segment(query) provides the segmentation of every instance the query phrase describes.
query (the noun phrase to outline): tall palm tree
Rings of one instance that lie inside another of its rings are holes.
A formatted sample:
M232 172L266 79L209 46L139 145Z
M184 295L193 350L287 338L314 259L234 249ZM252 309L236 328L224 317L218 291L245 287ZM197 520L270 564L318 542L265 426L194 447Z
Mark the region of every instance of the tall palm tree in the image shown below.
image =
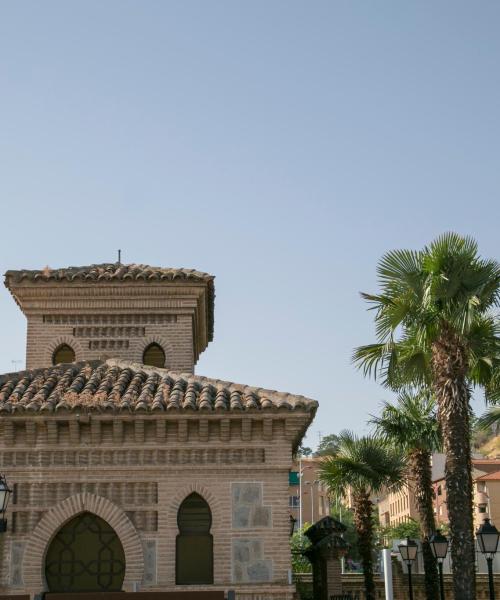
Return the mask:
M430 544L430 538L436 531L433 507L433 494L431 461L432 453L441 449L441 439L434 402L432 395L425 391L416 392L404 391L399 394L397 405L385 403L380 417L374 417L371 422L376 425L376 432L387 442L404 451L408 459L409 472L408 483L413 490L420 523L425 574L425 587L427 600L434 600L439 597L439 585L437 565Z
M500 324L492 312L500 303L500 265L493 260L479 258L476 241L447 232L421 251L399 250L388 252L379 262L378 272L381 291L378 295L362 294L374 310L378 343L358 348L352 358L366 373L380 377L386 385L396 389L409 385L430 385L436 397L446 459L445 472L452 544L451 549L455 598L471 600L475 599L475 585L470 436L470 395L473 384L485 387L487 400L497 400L500 396Z
M375 600L375 585L373 575L372 553L373 549L373 504L370 498L371 494L379 493L383 488L396 489L401 485L406 466L403 456L393 448L388 447L383 441L372 436L358 437L346 430L338 436L338 446L336 454L324 457L320 463L319 477L327 486L332 496L344 500L350 492L352 499L355 526L358 536L359 549L363 567L366 595L366 600Z

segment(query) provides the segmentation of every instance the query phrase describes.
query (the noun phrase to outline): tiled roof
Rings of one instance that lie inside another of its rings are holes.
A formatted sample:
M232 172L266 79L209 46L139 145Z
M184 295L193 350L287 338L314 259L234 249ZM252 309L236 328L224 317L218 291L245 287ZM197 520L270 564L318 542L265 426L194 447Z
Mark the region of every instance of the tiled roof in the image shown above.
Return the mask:
M99 361L59 365L50 368L0 375L0 414L25 412L38 413L48 413L58 411L135 412L177 411L190 412L214 412L218 413L242 411L252 412L271 411L301 411L310 413L311 421L317 409L317 402L304 397L188 374L179 374L167 370L112 359L103 363Z
M104 263L78 267L73 266L56 269L46 268L39 270L8 270L5 274L5 285L12 292L11 285L21 283L26 280L33 283L54 282L124 282L137 281L148 282L189 281L206 283L208 296L208 322L209 340L213 341L214 317L214 301L215 297L214 284L214 276L192 269L157 267L140 264Z
M6 285L10 279L17 283L27 279L34 282L39 281L122 281L133 280L156 281L167 280L171 281L177 279L181 280L212 281L214 277L206 273L200 272L193 269L156 267L140 264L104 263L78 267L73 266L64 268L52 269L48 267L40 270L10 270L5 273Z
M480 476L475 479L475 481L496 480L500 480L500 470L489 473Z

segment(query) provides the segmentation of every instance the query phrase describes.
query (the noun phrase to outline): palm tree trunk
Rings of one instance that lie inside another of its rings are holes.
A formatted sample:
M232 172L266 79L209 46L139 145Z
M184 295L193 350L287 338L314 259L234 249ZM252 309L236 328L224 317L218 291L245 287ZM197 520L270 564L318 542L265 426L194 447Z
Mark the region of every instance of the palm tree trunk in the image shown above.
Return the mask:
M439 580L437 562L434 556L429 542L430 538L435 532L435 521L433 509L433 496L431 462L431 453L424 450L416 450L410 456L410 466L413 482L415 502L419 516L422 541L422 547L425 577L425 591L427 600L436 600L439 596Z
M451 554L453 570L454 594L456 600L475 600L475 557L472 506L472 473L470 439L470 392L466 382L467 362L466 350L458 337L450 328L444 325L441 335L432 347L432 362L434 391L438 402L438 415L441 426L446 457L445 470L448 514L450 522L451 544Z
M376 600L376 592L373 571L372 553L373 549L373 506L368 492L365 490L354 493L353 504L355 525L358 536L359 551L363 567L366 600Z

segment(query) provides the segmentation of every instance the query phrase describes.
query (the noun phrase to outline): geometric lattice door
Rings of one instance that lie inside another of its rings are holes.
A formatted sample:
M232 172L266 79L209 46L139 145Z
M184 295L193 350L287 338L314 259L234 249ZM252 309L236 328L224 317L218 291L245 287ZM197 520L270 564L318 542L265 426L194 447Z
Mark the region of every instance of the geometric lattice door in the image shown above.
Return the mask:
M125 572L125 557L122 545L113 528L104 520L92 513L84 512L66 523L58 532L51 542L47 552L45 564L45 573L48 587L51 592L78 592L121 591Z

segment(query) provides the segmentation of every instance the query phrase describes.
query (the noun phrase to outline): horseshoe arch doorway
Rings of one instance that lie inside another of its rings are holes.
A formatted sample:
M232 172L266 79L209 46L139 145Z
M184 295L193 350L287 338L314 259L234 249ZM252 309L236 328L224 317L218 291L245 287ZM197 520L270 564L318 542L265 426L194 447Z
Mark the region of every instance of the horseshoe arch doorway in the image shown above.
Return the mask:
M121 591L125 573L125 556L123 547L114 529L105 521L93 513L83 512L72 519L62 526L50 543L45 557L45 575L49 592L106 592Z

